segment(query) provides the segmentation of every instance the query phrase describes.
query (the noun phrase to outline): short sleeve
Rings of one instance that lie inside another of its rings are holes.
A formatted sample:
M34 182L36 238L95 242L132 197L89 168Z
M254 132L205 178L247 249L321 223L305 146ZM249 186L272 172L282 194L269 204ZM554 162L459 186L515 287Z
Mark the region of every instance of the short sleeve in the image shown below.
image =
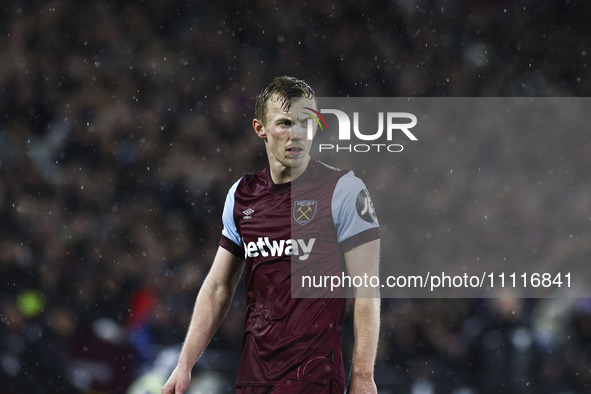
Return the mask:
M226 197L222 217L223 226L222 233L222 238L219 244L232 253L240 257L244 256L243 246L243 242L236 225L234 218L235 192L242 179L241 178L231 187Z
M343 250L347 251L366 242L380 238L379 225L372 200L368 191L363 181L354 175L353 172L349 172L340 178L336 185L332 200L332 213L335 227L337 230L337 239Z

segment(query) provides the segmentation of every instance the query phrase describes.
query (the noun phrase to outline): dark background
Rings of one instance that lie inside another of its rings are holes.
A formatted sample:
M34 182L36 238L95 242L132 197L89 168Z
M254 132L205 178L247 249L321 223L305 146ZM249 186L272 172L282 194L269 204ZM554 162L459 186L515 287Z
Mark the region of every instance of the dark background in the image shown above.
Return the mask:
M257 170L267 163L262 144L252 133L253 98L260 86L275 75L290 74L307 80L321 96L588 96L591 91L591 74L587 63L591 53L591 6L585 1L510 1L276 2L96 1L73 0L31 1L0 5L0 393L124 393L136 381L130 392L157 392L169 373L189 321L194 298L214 254L221 229L221 212L227 188L244 172ZM383 302L382 327L375 380L382 393L583 393L591 391L591 304L588 300L508 299L390 299ZM576 259L589 263L588 251L571 248L562 233L558 237L551 221L540 220L545 212L558 213L563 203L580 204L580 216L589 218L590 184L582 185L586 172L568 180L569 173L552 167L553 173L566 179L554 205L537 207L535 193L522 203L540 214L515 215L516 231L528 231L529 247L545 259ZM240 287L230 313L195 371L195 385L214 392L231 392L239 348L244 305ZM480 158L493 175L497 168L512 172L517 180L529 180L542 164L526 156L509 169L484 149L471 155L449 158L457 168L475 168ZM446 180L413 174L415 156L399 155L392 167L400 170L400 198L420 199L421 191ZM429 232L444 204L453 204L453 200L425 201L423 216L409 220L401 213L401 243L413 245L412 236ZM590 221L571 230L569 236L588 239ZM460 141L468 152L478 135ZM344 348L350 349L352 335L348 329ZM375 200L378 213L385 203Z

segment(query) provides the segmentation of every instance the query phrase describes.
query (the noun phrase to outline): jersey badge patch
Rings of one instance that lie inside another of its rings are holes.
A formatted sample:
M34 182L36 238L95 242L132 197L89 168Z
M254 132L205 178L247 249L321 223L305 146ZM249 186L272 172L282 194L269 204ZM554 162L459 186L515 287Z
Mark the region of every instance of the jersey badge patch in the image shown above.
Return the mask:
M360 191L357 197L356 202L356 209L359 216L366 222L373 223L377 222L377 218L375 212L374 205L366 189Z
M307 200L302 201L294 201L293 217L296 222L301 225L305 225L309 223L314 217L316 213L317 207L317 201Z

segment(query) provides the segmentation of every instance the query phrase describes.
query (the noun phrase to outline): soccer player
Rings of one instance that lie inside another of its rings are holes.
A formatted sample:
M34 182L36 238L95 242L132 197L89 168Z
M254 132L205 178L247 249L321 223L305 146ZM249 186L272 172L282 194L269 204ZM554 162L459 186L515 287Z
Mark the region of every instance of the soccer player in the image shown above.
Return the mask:
M292 297L292 279L304 273L337 275L344 272L349 276L377 275L379 255L379 227L369 195L362 181L351 172L334 169L310 157L312 139L304 125L306 121L293 107L292 98L303 98L311 108L316 105L314 91L305 81L284 76L273 79L256 95L254 127L255 134L264 141L269 166L260 172L243 176L229 189L223 212L223 230L217 253L197 297L191 321L177 365L161 391L165 394L182 394L190 384L191 370L215 333L227 312L243 268L247 307L242 340L242 355L236 380L238 394L291 393L343 393L346 389L341 344L346 299L338 296L300 298ZM373 374L379 329L379 289L355 298L353 323L355 340L350 380L348 393L377 393Z

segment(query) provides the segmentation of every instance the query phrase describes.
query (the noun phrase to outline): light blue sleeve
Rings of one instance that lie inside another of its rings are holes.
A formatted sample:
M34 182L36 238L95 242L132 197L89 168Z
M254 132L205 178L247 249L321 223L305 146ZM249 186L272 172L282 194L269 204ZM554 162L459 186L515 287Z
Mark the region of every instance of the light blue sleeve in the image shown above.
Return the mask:
M222 234L223 235L239 246L242 247L243 242L241 237L238 232L234 218L233 212L234 212L235 197L235 193L238 186L242 178L240 178L230 189L228 193L226 198L222 216L223 227Z
M347 239L364 231L373 228L380 227L375 213L374 206L366 187L362 180L358 178L350 171L339 179L335 188L332 200L332 212L334 224L337 231L337 239L340 244Z

